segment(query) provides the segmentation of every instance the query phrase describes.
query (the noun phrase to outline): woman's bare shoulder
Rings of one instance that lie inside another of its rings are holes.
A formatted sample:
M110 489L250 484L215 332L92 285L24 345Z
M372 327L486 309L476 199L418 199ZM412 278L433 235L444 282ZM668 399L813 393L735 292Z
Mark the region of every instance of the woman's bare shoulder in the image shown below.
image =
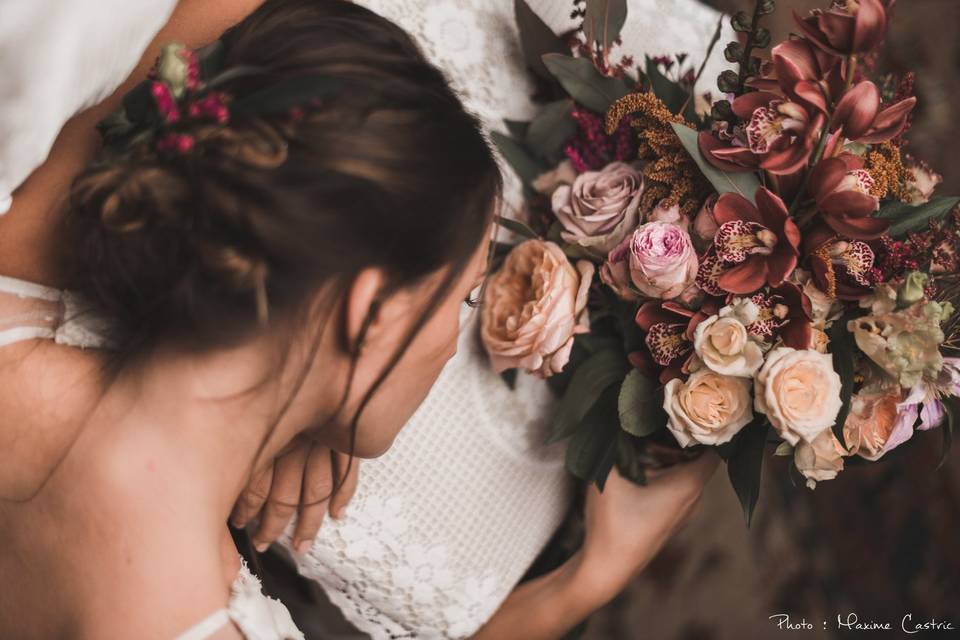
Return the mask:
M35 340L0 347L0 498L10 500L24 500L35 494L67 453L83 427L101 392L100 375L101 361L96 351L84 351L58 345L48 340Z

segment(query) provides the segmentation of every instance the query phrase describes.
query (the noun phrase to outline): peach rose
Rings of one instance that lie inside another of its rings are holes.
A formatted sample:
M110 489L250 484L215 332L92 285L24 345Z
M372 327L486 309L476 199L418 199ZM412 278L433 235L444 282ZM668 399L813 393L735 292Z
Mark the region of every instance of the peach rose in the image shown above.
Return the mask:
M831 356L810 349L798 350L787 347L778 347L769 353L763 366L755 378L755 411L766 414L772 425L783 439L795 446L801 440L810 443L825 430L833 426L842 403L840 397L841 381L839 375L834 371Z
M764 363L763 353L759 344L751 338L746 326L757 320L758 310L755 304L748 300L740 300L734 305L730 305L721 309L719 314L711 316L698 324L694 333L694 348L696 353L707 367L720 374L738 377L751 378Z
M664 408L669 417L667 426L682 447L699 444L718 445L729 441L746 425L753 419L750 398L749 380L722 375L708 369L700 369L689 376L686 382L676 379L669 381L665 387Z
M883 455L887 443L896 424L899 413L898 404L901 398L902 392L898 389L881 392L859 392L851 398L850 411L844 425L844 438L852 454L856 454L868 460L875 461Z
M640 223L639 205L644 186L642 177L636 169L625 163L614 162L597 171L589 171L578 175L571 186L561 185L553 192L551 202L553 211L563 228L561 236L565 242L579 246L591 252L597 257L603 257Z
M594 271L593 265L586 261L577 262L576 270L569 262L560 247L553 243L539 240L528 240L513 248L500 271L490 278L485 291L481 331L481 338L496 370L500 372L513 368L523 368L535 375L545 378L561 371L568 361L575 334L584 333L590 329L586 310L587 296Z
M846 453L830 429L822 431L812 442L800 441L794 451L794 462L796 467L807 480L806 484L808 488L814 489L817 482L834 479L843 468L843 458Z

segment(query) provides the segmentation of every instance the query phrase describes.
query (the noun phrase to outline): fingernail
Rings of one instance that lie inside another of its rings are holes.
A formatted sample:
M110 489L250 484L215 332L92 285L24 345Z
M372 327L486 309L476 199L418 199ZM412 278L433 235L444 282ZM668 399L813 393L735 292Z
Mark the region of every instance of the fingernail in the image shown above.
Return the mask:
M332 515L333 519L340 520L343 516L344 511L344 507L340 507L336 509Z
M269 548L270 544L271 543L265 542L261 542L259 543L255 543L255 548L259 553L263 553Z
M312 546L312 540L303 540L296 544L296 548L298 552L302 555L308 553Z
M232 526L237 529L244 529L245 527L245 523L239 522L241 521L231 520L230 522L231 526Z

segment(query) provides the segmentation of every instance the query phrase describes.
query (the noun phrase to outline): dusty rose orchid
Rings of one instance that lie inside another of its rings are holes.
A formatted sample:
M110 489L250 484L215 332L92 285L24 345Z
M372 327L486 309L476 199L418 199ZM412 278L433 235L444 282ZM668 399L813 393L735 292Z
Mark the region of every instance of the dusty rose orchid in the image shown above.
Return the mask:
M881 0L834 0L828 10L814 10L807 18L802 18L794 12L795 19L803 35L819 48L828 53L839 56L845 56L866 53L876 48L883 40L887 26L887 9L893 2L881 2Z
M867 144L876 144L888 141L900 135L906 128L911 114L917 102L916 97L910 97L882 108L879 89L871 81L863 81L856 84L842 96L837 105L831 124L831 130L841 130L843 135L851 140Z
M714 244L703 259L696 284L709 294L716 295L753 293L765 285L779 287L795 268L798 260L800 239L800 232L780 198L762 186L756 193L756 206L738 193L725 193L720 196L714 208L714 215L720 226L714 238Z
M775 93L760 91L743 95L733 101L732 109L744 124L735 128L733 132L719 130L718 135L704 131L699 136L699 145L704 156L712 165L724 171L735 172L753 171L759 168L774 174L792 174L804 166L812 153L826 120L824 113L800 103L788 100Z
M869 244L858 240L845 240L840 238L830 229L825 226L817 225L806 233L804 241L805 252L808 256L813 281L816 287L828 295L843 300L857 300L870 293L875 285L871 275L875 262L875 253Z
M810 179L811 190L822 218L833 231L849 238L860 240L871 240L880 237L891 226L888 220L877 218L871 215L879 209L879 199L870 193L875 181L864 168L863 160L851 154L843 154L819 162L812 172Z
M693 311L673 302L665 302L652 300L642 304L636 315L636 324L646 334L645 341L647 349L629 354L631 364L651 376L658 376L661 383L663 384L686 373L687 365L694 348L693 337L696 327L700 322L716 312L717 305L709 301L703 305L699 311Z
M757 319L747 327L749 332L771 343L775 337L779 337L784 345L796 349L808 349L811 343L812 333L812 317L813 313L811 301L799 286L790 282L785 282L778 287L772 288L756 294L750 298L758 310Z

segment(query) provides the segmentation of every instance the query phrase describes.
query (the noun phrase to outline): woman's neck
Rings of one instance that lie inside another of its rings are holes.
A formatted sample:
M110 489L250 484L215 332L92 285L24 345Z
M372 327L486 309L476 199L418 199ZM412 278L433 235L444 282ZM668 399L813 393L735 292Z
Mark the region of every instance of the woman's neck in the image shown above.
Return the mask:
M322 421L333 405L321 395L332 386L311 384L310 392L296 387L296 366L286 366L279 371L271 371L272 353L266 344L254 344L204 355L168 354L158 355L129 375L122 376L113 387L111 404L123 414L123 423L134 423L160 435L182 457L183 467L196 483L198 493L205 494L225 520L239 494L255 471L271 461L299 432Z

